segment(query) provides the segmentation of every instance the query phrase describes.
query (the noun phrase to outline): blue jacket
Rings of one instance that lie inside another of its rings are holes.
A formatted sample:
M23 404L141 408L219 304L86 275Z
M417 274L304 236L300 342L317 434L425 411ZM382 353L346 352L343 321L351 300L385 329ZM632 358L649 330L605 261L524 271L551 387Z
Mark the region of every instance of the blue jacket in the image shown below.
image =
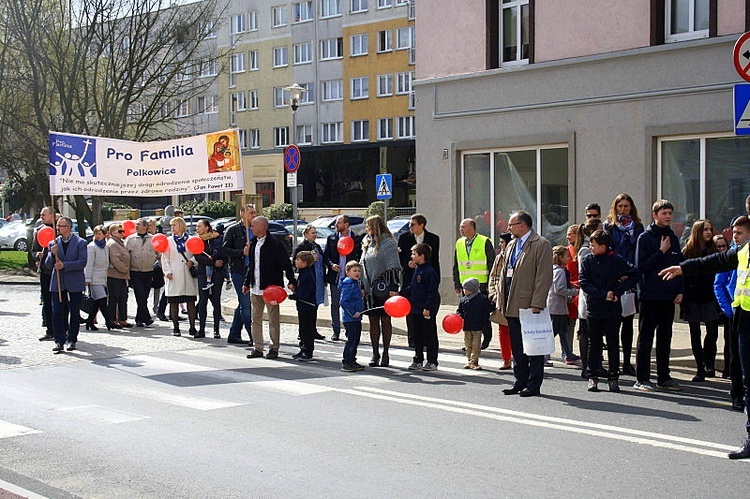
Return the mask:
M439 278L431 263L427 262L416 267L414 271L410 285L403 290L402 295L409 298L411 308L410 315L415 315L422 316L425 309L430 311L430 315L436 315L440 305L440 301L438 289L439 285Z
M657 226L653 221L646 230L638 237L635 263L640 273L638 285L639 300L658 300L673 301L677 295L684 293L684 278L678 277L669 281L665 281L657 274L662 270L668 267L678 265L684 260L679 243L679 240L670 227L665 228ZM660 246L662 237L670 237L670 247L666 253L662 253Z
M729 317L733 317L733 309L732 304L734 297L734 292L736 287L737 275L736 270L717 273L714 279L714 290L715 296L725 316Z
M633 280L638 276L638 270L621 256L612 252L602 255L596 255L592 253L584 257L581 263L581 271L579 275L579 283L582 290L586 293L587 307L587 317L597 319L608 319L621 316L622 308L619 299L625 291L632 289ZM619 301L607 301L606 297L609 291L613 292Z
M83 292L85 289L85 280L84 271L87 261L87 240L80 238L77 234L72 233L67 246L67 250L64 248L61 235L57 237L48 246L49 250L44 263L45 267L52 270L52 277L50 287L50 291L54 293L58 293L58 282L57 277L58 271L54 268L55 258L51 251L52 245L58 244L58 257L60 261L64 263L64 268L59 272L60 280L60 288L62 291L75 292Z
M361 315L357 318L352 317L355 313L364 311L364 304L361 287L359 282L348 277L343 277L338 284L340 292L340 306L342 313L342 322L347 322L362 321Z
M295 292L289 296L290 299L297 300L296 305L298 311L309 310L307 311L317 310L316 293L316 283L314 266L309 266L299 270Z
M495 308L495 304L490 301L483 293L476 293L470 296L463 296L460 300L457 312L464 320L463 331L482 331L489 323L489 316Z
M644 226L640 223L634 223L634 227L632 233L622 230L618 225L605 221L602 227L611 235L611 242L610 247L619 255L623 257L627 261L631 263L635 263L636 253L637 239L644 231Z

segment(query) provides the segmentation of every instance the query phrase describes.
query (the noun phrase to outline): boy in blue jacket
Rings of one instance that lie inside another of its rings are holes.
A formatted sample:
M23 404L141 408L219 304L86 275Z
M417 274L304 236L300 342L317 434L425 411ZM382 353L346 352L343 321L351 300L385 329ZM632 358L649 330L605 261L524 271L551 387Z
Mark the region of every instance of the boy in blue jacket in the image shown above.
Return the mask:
M431 263L432 249L427 243L420 243L413 246L411 250L411 260L416 264L410 285L403 290L403 295L409 298L411 307L410 316L413 327L412 338L415 351L413 362L407 369L433 371L438 369L438 342L436 318L440 303L438 290L439 278ZM427 361L423 366L424 358L424 352L425 346L427 351Z
M362 313L364 309L364 304L361 287L359 281L362 271L360 264L353 260L347 263L345 267L345 277L340 279L338 286L340 294L340 307L347 340L344 347L341 371L346 372L362 371L364 367L356 362L357 348L359 344L362 330Z
M299 271L297 286L293 294L288 298L295 300L298 314L299 332L301 343L301 349L299 353L292 356L295 360L304 361L312 360L313 356L317 317L316 284L316 278L314 268L314 256L312 252L306 251L300 251L296 256L295 265Z

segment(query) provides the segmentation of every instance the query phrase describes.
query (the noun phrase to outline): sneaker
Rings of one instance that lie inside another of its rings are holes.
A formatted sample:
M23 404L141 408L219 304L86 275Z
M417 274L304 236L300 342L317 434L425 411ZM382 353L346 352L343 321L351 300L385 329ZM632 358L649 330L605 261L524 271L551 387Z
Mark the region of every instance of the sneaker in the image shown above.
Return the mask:
M279 355L278 350L272 349L270 349L268 353L267 355L266 353L266 359L274 359L278 358Z
M750 435L748 437L740 448L732 452L728 453L728 459L742 459L750 457Z
M355 364L351 363L353 364L343 364L341 368L340 367L340 371L345 372L355 372L358 370L355 366Z
M596 378L589 378L587 386L587 391L592 392L597 392L599 391L598 386L598 379Z
M610 392L615 393L620 393L620 389L619 385L618 380L609 380L608 382L609 390Z
M637 381L632 387L636 390L647 392L651 392L656 391L656 386L652 383L649 381L641 382Z
M669 379L657 385L659 389L671 391L680 391L683 389L682 388L677 382L672 379Z
M422 362L419 362L415 361L410 365L409 365L407 369L410 370L421 370L422 368Z
M64 345L61 343L55 343L55 347L52 350L54 354L58 354L63 351L64 351Z
M420 368L424 371L434 371L438 369L438 365L432 362L428 362L423 366Z
M573 362L577 362L581 360L580 357L574 354L571 354L567 356L565 360L568 361L572 360Z
M545 360L544 363L544 367L553 367L553 362L549 360Z
M202 290L208 290L212 288L214 284L212 283L214 282L207 282L207 283L203 288L202 286Z
M308 361L313 360L313 356L306 352L302 352L297 356L297 360L302 361Z
M578 361L573 359L569 357L569 358L566 359L565 362L566 365L577 365Z
M705 377L703 374L699 373L692 378L692 382L703 382L705 381Z
M365 366L364 366L360 364L355 361L352 365L356 371L360 371L365 369Z
M75 351L76 349L76 342L71 342L68 347L67 350L70 351Z
M39 341L52 341L54 340L54 336L52 335L45 335L41 337L40 336Z
M292 359L297 359L304 353L302 350L296 354L292 355Z
M253 350L250 354L249 353L246 357L249 359L257 358L261 358L263 357L263 353L260 350L254 349Z

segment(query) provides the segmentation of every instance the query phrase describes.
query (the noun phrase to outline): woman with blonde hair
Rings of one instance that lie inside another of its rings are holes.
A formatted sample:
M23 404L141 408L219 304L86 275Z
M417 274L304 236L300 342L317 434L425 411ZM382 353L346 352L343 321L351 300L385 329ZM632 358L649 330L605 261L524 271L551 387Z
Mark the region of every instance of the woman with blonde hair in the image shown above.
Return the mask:
M360 263L362 267L362 275L361 282L365 292L365 303L367 309L381 307L389 297L397 295L400 284L401 267L398 252L398 244L382 218L377 214L366 219L365 224L366 235L363 241ZM392 336L392 328L391 317L381 308L368 312L370 323L370 336L373 352L369 366L374 366L389 367L389 348ZM379 350L381 333L383 340L383 347L382 358Z
M198 294L197 270L194 276L190 269L198 263L192 254L187 250L186 243L188 238L186 222L180 217L174 217L169 221L172 234L168 239L168 248L162 255L162 266L165 277L165 294L170 307L170 315L173 325L173 336L181 336L179 328L179 303L186 303L191 334L195 335L197 331L195 327L196 315L196 301Z

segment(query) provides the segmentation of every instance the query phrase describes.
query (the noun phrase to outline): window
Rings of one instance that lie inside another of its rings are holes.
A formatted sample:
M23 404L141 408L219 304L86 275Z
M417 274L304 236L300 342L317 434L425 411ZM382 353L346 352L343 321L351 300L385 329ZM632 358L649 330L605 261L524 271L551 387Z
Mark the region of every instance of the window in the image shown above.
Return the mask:
M414 127L415 123L414 116L405 116L398 118L397 129L397 138L402 139L415 137L415 132Z
M298 64L309 63L312 61L312 55L311 42L307 42L299 44L295 44L293 48L294 50L294 64Z
M206 96L199 96L197 99L197 113L211 114L218 113L218 95L210 95Z
M259 91L257 90L250 90L249 93L250 108L251 110L255 110L259 109Z
M321 17L323 18L336 16L341 15L341 0L321 0Z
M378 52L388 52L392 51L392 30L382 30L384 31L379 31L378 36Z
M284 5L272 7L272 27L276 27L285 26L287 23L287 7L288 6Z
M351 13L366 12L368 9L368 0L351 0Z
M216 27L218 23L217 24L217 20L210 20L203 23L199 30L200 33L204 35L206 39L212 39L217 37Z
M411 48L413 39L414 29L413 25L408 27L400 28L397 29L397 33L396 50L403 50Z
M351 56L367 55L368 51L368 34L360 34L356 35L351 35Z
M321 126L321 142L326 143L341 142L343 139L342 131L343 129L343 122L335 122L333 123L323 123Z
M393 74L383 74L378 76L378 89L377 93L378 97L389 96L393 94Z
M378 120L378 140L384 140L393 139L393 122L392 118L382 118Z
M409 4L409 1L411 0L396 0L396 6L401 6Z
M665 41L669 42L708 37L709 33L709 0L665 0L665 11L666 31Z
M257 22L257 11L252 11L247 14L247 30L250 31L257 31L258 27Z
M691 222L697 219L710 219L713 223L714 233L731 234L730 223L734 215L745 213L745 199L750 188L750 180L746 173L750 165L750 138L717 134L685 137L663 138L658 141L658 166L657 197L669 200L674 205L673 222L673 229L679 237L684 229L689 234Z
M247 108L247 101L245 92L236 92L232 94L232 110L238 112L245 111Z
M209 77L218 75L217 68L217 62L214 58L209 60L205 60L201 62L200 68L200 72L199 77Z
M288 65L288 47L284 46L282 47L275 47L273 50L273 68L279 67L283 67Z
M274 107L278 108L281 107L286 107L289 105L290 93L282 87L274 87Z
M249 144L248 143L249 136L248 131L249 130L242 129L238 130L239 134L239 138L240 146L241 149L247 149Z
M255 182L255 193L261 196L262 206L270 206L275 203L275 182Z
M246 32L246 19L245 14L238 14L231 17L231 27L233 36Z
M311 145L313 140L312 133L313 133L313 129L312 125L298 125L296 133L296 143L299 145Z
M462 156L461 179L462 190L461 217L468 217L478 213L490 212L488 223L477 223L477 231L492 238L493 242L498 242L498 237L510 213L522 209L530 213L533 221L533 227L554 245L565 244L566 227L572 222L568 189L572 181L569 177L567 145L549 145L510 150L493 150L465 152Z
M260 130L258 129L251 129L250 132L250 149L259 149L260 147Z
M411 84L413 76L413 72L398 72L397 75L397 87L396 94L409 94L412 90L412 86Z
M378 8L388 8L392 7L392 4L393 0L378 0Z
M369 141L369 120L362 120L358 121L352 121L352 142L356 142Z
M324 60L342 58L343 56L343 38L332 38L330 39L326 39L321 41L321 47L320 60Z
M315 102L315 84L311 82L303 83L299 85L307 91L301 92L299 104L311 104Z
M259 69L259 52L258 50L254 50L249 52L249 58L250 62L249 66L249 70L253 71Z
M313 13L312 0L300 2L293 4L294 23L298 23L302 22L311 21L313 18Z
M175 81L187 81L191 79L192 66L188 63L180 68L175 77Z
M369 97L369 77L358 77L356 78L352 78L351 83L351 99L364 99Z
M500 15L500 65L506 65L524 63L529 63L529 0L503 0Z
M241 53L236 53L231 55L230 62L230 73L240 73L245 71L245 52Z
M332 80L321 82L322 88L322 101L331 101L342 100L343 98L342 80Z
M287 146L289 144L288 140L289 128L287 127L274 127L274 147L278 148Z
M190 99L185 99L187 100L182 100L178 102L176 107L177 111L177 117L185 117L190 116L191 110Z

